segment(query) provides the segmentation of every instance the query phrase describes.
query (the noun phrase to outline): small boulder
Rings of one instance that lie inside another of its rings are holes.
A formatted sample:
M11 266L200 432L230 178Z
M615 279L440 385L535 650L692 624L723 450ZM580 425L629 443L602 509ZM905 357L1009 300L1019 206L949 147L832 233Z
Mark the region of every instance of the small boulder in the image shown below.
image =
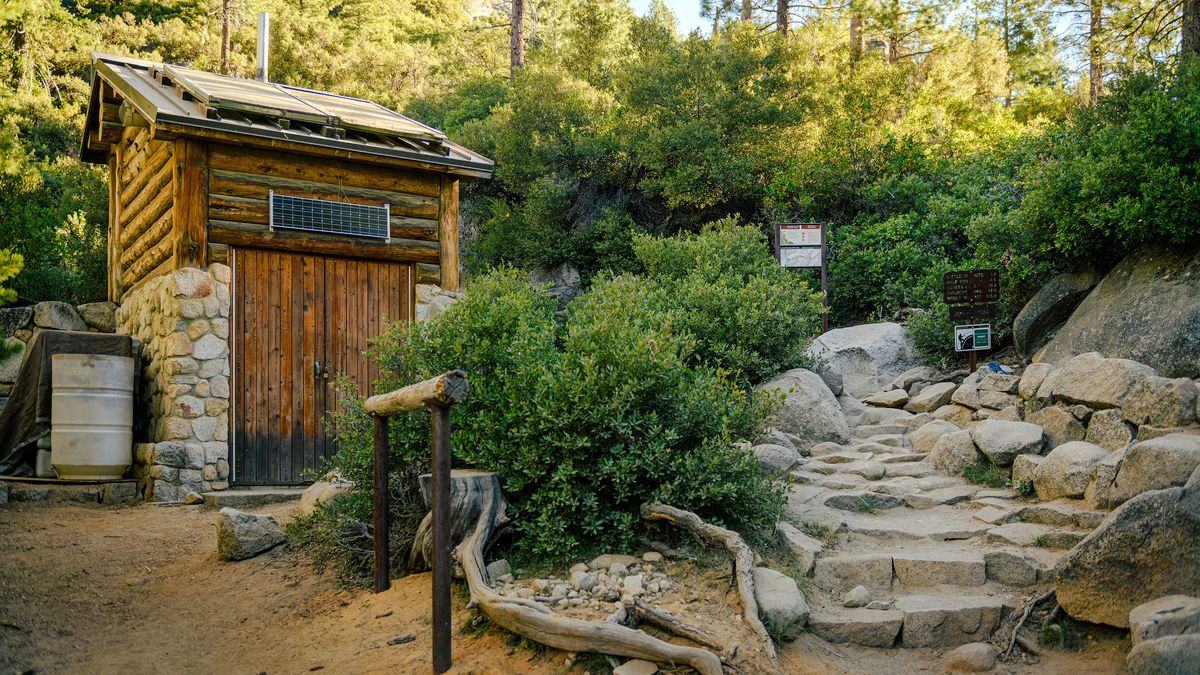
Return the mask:
M506 559L499 559L487 564L485 569L489 577L494 580L507 575L511 575L512 571L510 565Z
M824 548L821 542L804 533L789 523L782 521L776 524L776 529L795 558L800 573L806 575L813 569L816 558Z
M1111 452L1126 448L1132 441L1136 432L1133 426L1123 420L1122 410L1118 409L1099 410L1091 415L1084 441L1103 447Z
M1113 486L1116 476L1124 459L1126 448L1122 448L1110 454L1094 466L1092 476L1083 499L1091 506L1095 508L1112 508L1117 505L1113 500L1114 491Z
M1155 371L1148 366L1128 359L1106 358L1094 351L1076 356L1054 370L1046 377L1038 391L1038 397L1084 404L1097 409L1122 407L1127 397L1148 378L1156 376Z
M320 480L307 487L302 494L297 511L298 514L309 514L315 509L318 503L328 501L340 494L352 490L353 483L342 478L338 471L330 471Z
M979 389L979 385L984 373L978 370L966 377L952 395L951 402L974 410L980 408Z
M752 573L756 598L762 616L779 626L783 626L798 630L806 625L809 615L809 608L795 581L790 577L772 569L763 567L755 567Z
M1017 394L1021 377L1015 375L1011 375L994 372L988 372L982 376L979 386L980 392L987 391L996 392L1013 395Z
M286 541L286 536L273 516L250 514L226 506L219 511L217 518L217 537L218 553L222 559L233 561L250 558L268 550Z
M640 659L632 659L613 669L613 675L654 675L659 672L658 666L652 662Z
M204 500L203 496L194 491L189 491L182 500L184 505L195 505L202 504Z
M596 586L597 582L596 577L585 571L579 571L571 574L571 586L576 590L585 592L590 591Z
M1027 587L1037 583L1039 575L1039 566L1037 562L1024 554L1008 551L987 551L984 555L986 578L1006 585L1018 587Z
M908 390L915 384L922 382L935 382L940 379L939 374L931 367L922 365L906 370L890 382L887 388Z
M931 412L949 403L952 396L958 385L952 382L942 382L927 386L921 390L919 394L912 396L904 408L912 413L926 413Z
M1171 379L1160 377L1149 377L1139 382L1125 399L1122 409L1124 419L1136 425L1147 424L1166 427L1181 427L1192 423L1196 418L1198 392L1196 384L1188 378Z
M94 302L80 305L76 308L79 316L89 327L103 333L114 333L116 329L116 304L109 302Z
M1194 675L1200 662L1200 635L1182 635L1165 637L1141 642L1135 645L1127 655L1124 672L1137 675Z
M1133 645L1143 641L1183 634L1200 635L1200 598L1182 595L1171 595L1162 597L1140 605L1131 610L1129 619L1130 635Z
M1045 432L1048 446L1053 448L1068 442L1085 440L1086 432L1084 425L1069 411L1060 407L1046 407L1026 414L1024 421L1041 426Z
M630 555L618 554L602 554L592 559L588 564L588 568L594 570L607 570L615 563L619 563L626 567L638 562L637 558Z
M56 330L87 331L87 325L72 305L57 301L47 301L34 304L34 323L37 327Z
M1112 503L1121 503L1143 492L1184 485L1200 463L1200 436L1178 433L1138 442L1128 448L1113 483Z
M1013 487L1020 486L1025 483L1032 485L1034 473L1038 467L1045 458L1039 455L1025 454L1017 456L1014 460L1011 477Z
M1025 399L1029 399L1035 397L1042 383L1046 377L1053 369L1053 365L1046 363L1031 363L1026 368L1021 377L1018 387L1018 395Z
M960 431L958 427L951 423L940 420L933 420L911 432L909 439L913 451L917 453L928 453L932 451L938 440L945 434Z
M1040 501L1051 501L1062 498L1079 498L1083 497L1091 477L1094 465L1108 456L1108 452L1104 448L1082 441L1072 441L1057 447L1044 457L1033 472L1032 481Z
M16 331L28 328L32 322L33 316L33 307L27 306L19 307L0 308L0 339L5 338L12 337Z
M997 651L992 645L982 642L975 642L962 645L948 652L944 658L946 668L953 671L977 673L990 671L996 666Z
M1044 447L1044 433L1041 427L1025 422L1015 422L988 419L981 422L972 429L972 437L979 450L995 464L1004 467L1011 466L1016 456L1020 454L1041 454Z
M944 434L938 438L926 461L938 468L942 473L952 476L962 476L968 467L974 464L980 459L980 455L972 438L971 430L963 430Z
M897 389L888 391L875 393L864 398L863 403L872 406L888 408L902 408L909 400L908 394L904 390Z
M862 585L858 585L844 594L842 598L842 606L849 608L856 608L866 606L871 600L871 595L869 590Z
M793 448L772 444L761 444L751 448L757 463L764 471L771 472L788 470L802 459L800 454Z
M943 420L964 428L971 425L973 409L962 405L951 403L940 407L931 413L933 418Z

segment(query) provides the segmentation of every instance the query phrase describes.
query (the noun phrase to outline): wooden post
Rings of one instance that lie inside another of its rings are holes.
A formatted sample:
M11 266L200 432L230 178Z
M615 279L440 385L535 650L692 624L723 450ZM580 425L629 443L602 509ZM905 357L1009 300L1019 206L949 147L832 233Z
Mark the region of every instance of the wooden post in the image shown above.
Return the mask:
M388 419L385 415L374 416L373 463L374 587L376 593L390 589L389 540L388 426Z
M188 266L203 268L207 265L208 151L206 144L187 139L176 139L174 150L174 197L172 214L174 233L174 269Z
M439 674L448 671L451 665L451 533L450 486L451 464L450 431L450 405L432 402L426 405L430 409L432 420L432 539L433 597L432 602L433 658L434 672Z
M821 223L821 267L820 272L822 296L823 294L822 333L828 332L828 310L829 306L828 289L828 282L827 241L827 233L828 223Z
M441 287L443 291L458 291L460 287L459 268L459 222L458 217L459 179L443 176L440 183L438 214L439 219L438 238L440 253Z

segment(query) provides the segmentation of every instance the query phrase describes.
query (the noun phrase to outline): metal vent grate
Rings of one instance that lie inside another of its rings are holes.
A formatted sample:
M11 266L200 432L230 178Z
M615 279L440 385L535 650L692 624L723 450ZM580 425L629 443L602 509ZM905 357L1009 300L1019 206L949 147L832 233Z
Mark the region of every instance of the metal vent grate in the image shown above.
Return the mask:
M270 196L270 228L275 229L288 229L371 238L386 239L390 238L389 217L389 205L373 206L275 194L272 190Z

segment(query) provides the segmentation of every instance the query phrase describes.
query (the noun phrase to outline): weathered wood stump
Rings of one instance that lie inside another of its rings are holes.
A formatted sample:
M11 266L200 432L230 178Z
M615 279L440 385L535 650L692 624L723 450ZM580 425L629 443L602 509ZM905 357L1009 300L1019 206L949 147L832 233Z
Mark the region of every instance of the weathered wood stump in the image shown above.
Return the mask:
M542 644L571 652L593 652L690 666L703 675L722 675L721 658L708 650L672 644L614 622L590 622L557 616L546 607L532 600L503 597L492 588L486 572L484 553L499 531L509 523L498 474L475 471L453 471L451 478L452 541L457 542L454 556L461 565L469 587L471 603L496 624L512 632ZM419 528L412 555L414 560L420 555L425 561L431 560L430 519L428 515ZM421 480L422 492L428 503L429 481L423 476Z

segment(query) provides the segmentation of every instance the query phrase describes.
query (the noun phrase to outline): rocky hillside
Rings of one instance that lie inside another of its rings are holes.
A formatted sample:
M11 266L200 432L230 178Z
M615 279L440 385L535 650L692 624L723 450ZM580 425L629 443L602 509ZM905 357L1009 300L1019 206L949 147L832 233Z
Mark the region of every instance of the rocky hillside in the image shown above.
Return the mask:
M1075 620L1143 631L1146 636L1130 655L1130 664L1184 663L1200 650L1200 600L1172 596L1200 596L1200 433L1197 383L1185 377L1168 378L1143 363L1084 352L1056 366L1039 362L1011 375L983 367L973 373L944 373L916 364L901 326L876 324L829 332L813 345L826 371L792 370L764 385L784 396L774 427L752 447L764 470L786 472L793 482L789 497L790 520L779 527L809 576L810 630L830 641L877 647L955 647L978 642L964 652L986 660L1005 649L1023 607L1054 589L1060 609ZM1182 619L1163 620L1164 605L1187 607Z

